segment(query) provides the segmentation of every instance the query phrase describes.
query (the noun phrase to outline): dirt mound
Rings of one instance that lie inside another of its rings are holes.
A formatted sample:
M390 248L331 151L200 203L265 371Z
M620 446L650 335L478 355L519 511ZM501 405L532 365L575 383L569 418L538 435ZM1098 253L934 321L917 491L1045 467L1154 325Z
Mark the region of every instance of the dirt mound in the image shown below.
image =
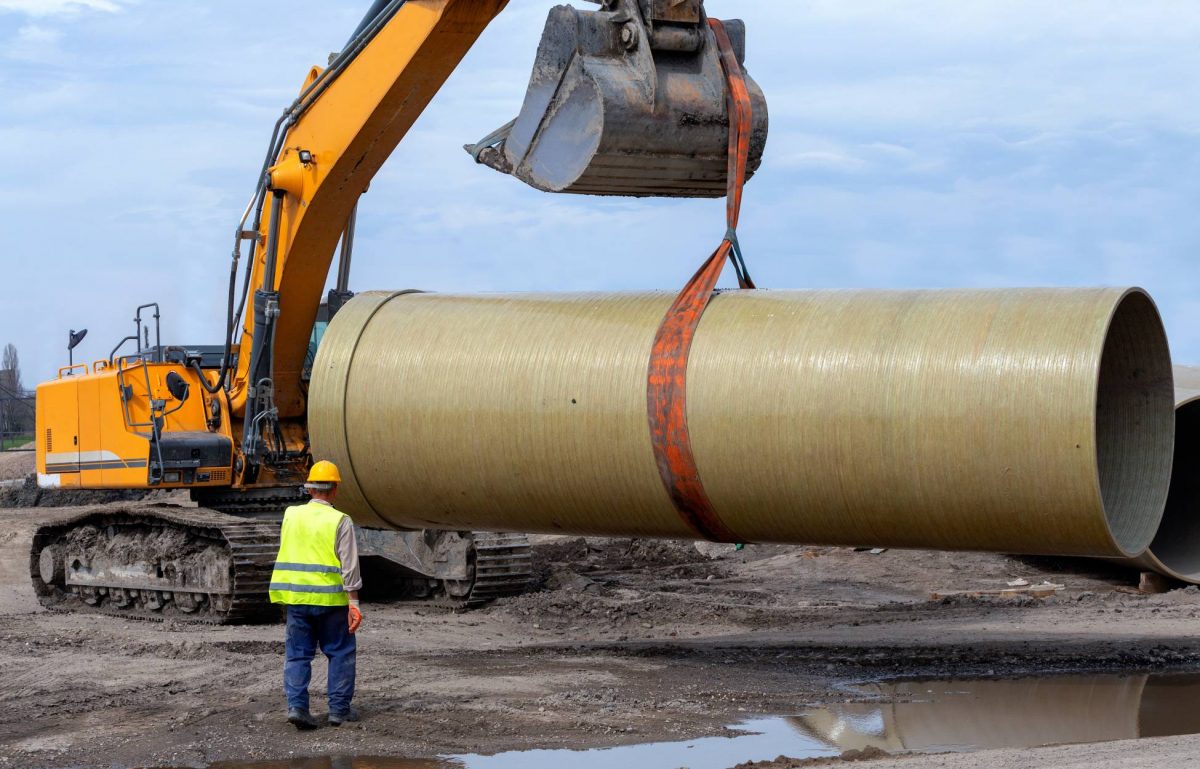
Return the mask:
M0 481L13 480L20 480L35 471L36 457L35 453L31 451L5 451L0 453Z
M569 633L585 625L599 624L623 638L643 630L652 622L673 626L687 622L740 622L757 626L763 605L772 602L769 594L751 594L727 587L716 587L729 575L730 563L702 552L692 541L586 538L581 537L534 543L534 590L498 603L486 611L559 634ZM700 597L686 586L705 585ZM689 594L689 600L681 600L681 594Z
M692 542L669 540L644 540L624 538L579 538L534 545L535 586L556 589L558 580L554 579L555 574L568 567L571 572L593 578L636 569L656 569L673 576L694 576L693 571L702 570L706 575L713 572L712 560L700 552Z
M96 505L119 502L142 501L152 492L145 490L95 490L73 489L43 489L39 487L35 475L28 475L21 486L0 489L0 507L17 508L46 507L74 507Z

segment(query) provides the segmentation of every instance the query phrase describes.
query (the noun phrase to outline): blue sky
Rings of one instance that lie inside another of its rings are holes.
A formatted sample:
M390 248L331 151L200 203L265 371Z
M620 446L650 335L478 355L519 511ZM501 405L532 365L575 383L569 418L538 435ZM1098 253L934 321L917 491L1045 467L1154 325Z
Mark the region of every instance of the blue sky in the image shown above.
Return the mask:
M1200 5L1168 0L1038 0L707 0L712 15L745 17L750 34L749 68L767 93L773 129L762 171L749 186L740 237L758 284L776 288L1142 285L1151 291L1164 315L1177 361L1200 362L1200 270L1197 266L1200 109ZM3 235L0 340L18 345L29 386L64 364L68 328L89 327L79 358L100 359L130 329L133 307L146 300L163 302L165 337L172 343L216 343L220 338L230 236L249 194L272 124L309 70L342 44L369 2L317 0L184 3L163 0L0 0L0 231ZM479 291L673 288L682 284L723 234L723 201L641 201L547 196L472 164L460 147L516 115L550 0L512 0L379 175L362 204L352 286L357 290L414 287L442 291Z

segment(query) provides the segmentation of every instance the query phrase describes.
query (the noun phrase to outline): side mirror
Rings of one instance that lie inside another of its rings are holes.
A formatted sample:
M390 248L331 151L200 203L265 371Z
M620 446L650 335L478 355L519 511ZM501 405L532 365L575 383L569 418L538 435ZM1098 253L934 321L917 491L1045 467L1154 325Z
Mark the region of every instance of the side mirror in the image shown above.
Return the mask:
M185 400L188 396L190 388L188 383L176 372L172 371L167 374L166 381L166 386L172 397L181 402Z
M74 368L73 359L73 351L87 335L87 329L83 329L78 331L72 329L69 333L68 347L69 359L69 363L72 369Z

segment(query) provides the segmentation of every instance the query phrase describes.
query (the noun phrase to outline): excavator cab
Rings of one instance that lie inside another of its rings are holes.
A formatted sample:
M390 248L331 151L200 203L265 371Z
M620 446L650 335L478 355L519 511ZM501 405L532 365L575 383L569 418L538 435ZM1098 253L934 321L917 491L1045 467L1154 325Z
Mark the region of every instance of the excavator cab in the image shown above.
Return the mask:
M524 105L515 120L466 149L480 162L546 192L645 197L721 197L727 193L730 117L727 77L722 65L720 46L705 14L703 0L602 0L599 11L582 11L566 5L552 8L538 51ZM759 167L768 134L768 108L761 88L747 74L752 113L748 177ZM741 20L722 23L738 61L744 64L746 32Z

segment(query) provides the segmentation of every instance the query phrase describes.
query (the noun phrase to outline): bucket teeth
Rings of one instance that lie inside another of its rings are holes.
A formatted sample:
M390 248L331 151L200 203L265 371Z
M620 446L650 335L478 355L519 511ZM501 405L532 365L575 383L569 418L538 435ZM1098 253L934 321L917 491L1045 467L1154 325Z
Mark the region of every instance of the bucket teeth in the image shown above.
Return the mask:
M721 197L727 193L729 126L727 82L713 34L703 19L693 26L647 22L635 2L624 0L599 11L580 11L567 6L554 7L547 22L522 110L515 120L467 149L480 162L543 191L599 195L674 197ZM754 112L748 177L759 167L769 128L766 100L758 84L746 76ZM745 55L745 26L738 20L724 22L740 59Z

